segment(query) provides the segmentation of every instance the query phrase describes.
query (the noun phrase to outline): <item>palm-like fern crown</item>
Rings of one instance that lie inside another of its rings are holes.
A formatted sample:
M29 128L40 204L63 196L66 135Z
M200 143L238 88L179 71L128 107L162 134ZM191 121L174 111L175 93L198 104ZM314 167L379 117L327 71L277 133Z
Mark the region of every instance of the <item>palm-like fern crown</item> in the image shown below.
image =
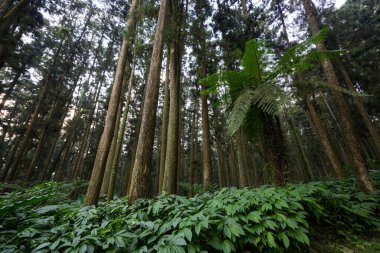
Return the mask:
M321 60L337 54L337 51L331 51L321 52L314 47L321 42L327 37L328 29L323 29L318 34L291 48L278 58L264 41L256 39L246 42L245 51L242 60L242 70L238 71L221 71L211 75L199 81L201 84L208 85L207 93L217 93L221 86L228 90L227 96L223 98L227 103L231 104L232 108L227 119L227 133L232 136L240 127L246 126L252 135L261 127L261 115L265 114L273 116L279 114L281 106L281 101L285 102L287 97L285 93L278 85L279 81L284 78L297 72L302 72L308 70Z

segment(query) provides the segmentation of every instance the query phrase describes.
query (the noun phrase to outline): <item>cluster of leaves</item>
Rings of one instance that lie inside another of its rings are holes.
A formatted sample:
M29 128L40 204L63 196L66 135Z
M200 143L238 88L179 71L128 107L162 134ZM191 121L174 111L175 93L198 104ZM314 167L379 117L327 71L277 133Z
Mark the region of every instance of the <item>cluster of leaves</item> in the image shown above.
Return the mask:
M252 189L243 189L225 188L212 193L204 193L191 198L173 195L164 195L154 199L142 199L129 206L127 200L123 198L106 203L102 203L97 207L92 206L83 208L76 202L71 202L65 205L59 204L45 206L34 209L20 209L15 212L3 215L0 230L0 252L49 252L53 251L66 252L223 252L298 252L309 246L311 228L309 224L328 225L339 230L362 231L379 224L379 195L368 195L358 192L353 180L337 181L317 182L306 184L290 185L284 188L277 188L270 186ZM50 183L28 190L32 193L45 188L45 192L55 191L56 183ZM13 222L17 216L18 222ZM8 195L6 202L10 200Z

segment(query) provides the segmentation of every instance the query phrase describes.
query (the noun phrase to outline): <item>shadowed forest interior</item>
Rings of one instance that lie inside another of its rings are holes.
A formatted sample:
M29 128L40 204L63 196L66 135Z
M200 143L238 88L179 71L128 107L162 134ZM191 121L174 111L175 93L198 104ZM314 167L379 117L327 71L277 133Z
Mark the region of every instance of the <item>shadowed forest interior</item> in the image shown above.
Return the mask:
M380 70L380 4L378 0L112 0L0 0L0 252L343 252L380 252Z

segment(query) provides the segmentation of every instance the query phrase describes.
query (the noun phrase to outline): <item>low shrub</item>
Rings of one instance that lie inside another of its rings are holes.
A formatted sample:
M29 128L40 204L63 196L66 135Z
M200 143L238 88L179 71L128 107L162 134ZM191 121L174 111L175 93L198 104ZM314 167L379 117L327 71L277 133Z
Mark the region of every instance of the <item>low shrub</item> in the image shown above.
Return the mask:
M62 199L62 184L54 183L45 183L28 190L27 194L23 193L26 198L20 199L22 193L18 191L2 198L0 205L1 224L0 231L0 252L7 252L172 252L299 252L309 247L311 224L320 226L328 225L340 233L348 230L360 232L379 225L379 194L367 195L358 191L353 180L317 182L305 184L295 184L282 188L267 186L260 188L248 189L225 188L211 193L204 193L191 198L174 195L165 195L152 199L142 199L129 206L126 198L100 203L98 207L91 206L82 208L80 202Z

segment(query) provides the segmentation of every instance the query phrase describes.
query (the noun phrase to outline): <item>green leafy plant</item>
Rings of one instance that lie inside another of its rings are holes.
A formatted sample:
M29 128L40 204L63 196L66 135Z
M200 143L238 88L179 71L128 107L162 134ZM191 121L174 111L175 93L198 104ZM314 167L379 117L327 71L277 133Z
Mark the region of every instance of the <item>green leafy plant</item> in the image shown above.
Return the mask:
M142 199L129 206L126 197L105 203L100 203L98 207L93 206L82 208L77 202L62 198L51 198L33 208L18 208L17 212L7 213L1 221L0 232L0 252L7 252L171 252L300 252L309 247L312 226L328 226L335 231L364 231L379 225L379 196L363 194L357 190L353 179L339 181L330 181L288 185L284 188L266 187L251 189L224 188L214 192L206 192L191 198L174 195L165 195L152 199ZM20 202L29 202L30 194L38 193L61 194L63 188L70 188L67 184L53 183L43 183L25 191L29 194L17 191L2 198L1 208L14 199Z

